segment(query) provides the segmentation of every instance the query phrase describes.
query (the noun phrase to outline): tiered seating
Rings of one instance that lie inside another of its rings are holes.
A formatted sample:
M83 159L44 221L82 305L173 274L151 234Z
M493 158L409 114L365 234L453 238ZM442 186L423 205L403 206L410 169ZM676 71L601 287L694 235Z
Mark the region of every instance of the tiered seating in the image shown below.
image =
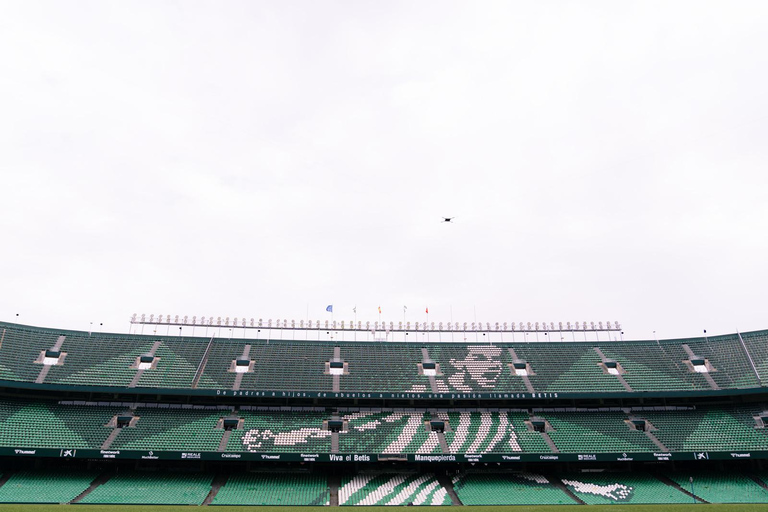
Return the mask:
M454 490L464 505L516 505L575 504L575 501L562 490L552 484L548 478L542 475L530 473L470 473L457 475L453 479Z
M200 406L193 407L187 403L183 408L169 408L167 404L162 404L157 408L149 406L154 404L147 404L147 406L136 408L135 415L140 417L134 427L124 427L110 447L116 449L153 450L173 450L216 451L222 438L224 430L216 429L218 419L227 414L227 411L204 409Z
M272 407L259 410L247 410L243 407L237 414L244 419L243 428L233 431L227 445L227 451L278 452L294 453L298 451L309 452L329 453L331 445L331 431L323 429L323 421L331 416L322 409L316 410L312 408L303 409Z
M353 476L343 478L339 490L339 505L405 505L409 504L420 505L451 505L451 500L447 493L446 489L441 486L434 474L428 473L411 473L363 472Z
M34 470L15 472L0 489L0 502L5 503L66 503L72 500L88 488L91 483L98 475L99 471L47 470Z
M445 431L445 437L451 453L468 453L472 454L485 453L505 453L521 451L517 433L511 423L507 412L452 411L438 415L448 421L451 426L452 432Z
M323 475L306 473L290 473L271 472L267 473L239 473L230 475L225 485L219 491L211 505L282 505L299 506L304 505L321 506L326 504L329 500L329 490L326 479Z
M194 377L208 344L208 340L197 338L164 338L162 343L154 354L159 360L156 368L145 370L137 383L137 387L184 388L191 388Z
M379 343L369 343L364 346L356 345L342 345L340 351L342 359L349 363L349 375L345 375L340 378L341 391L377 391L386 390L392 392L421 391L430 391L430 385L427 377L418 375L417 363L422 362L422 355L419 347L398 343L389 344Z
M741 407L729 409L713 407L687 411L648 411L643 414L658 430L653 433L668 449L675 451L710 451L753 450L764 449L768 444L768 429L755 429L752 415L761 411L762 407Z
M331 359L333 355L333 346L308 342L301 343L297 342L279 344L259 342L251 344L250 358L254 360L253 372L244 373L240 389L268 390L307 391L332 391L332 376L324 374L325 362ZM343 376L342 381L347 378Z
M498 345L486 345L438 344L427 346L430 358L441 365L442 377L436 377L438 391L467 393L472 392L523 392L527 389L521 378L512 375L508 365L512 359L507 349Z
M689 492L691 488L690 478L693 477L693 494L711 503L768 503L768 491L743 474L733 471L725 472L721 471L715 472L689 472L682 471L673 473L668 473L667 476Z
M717 371L709 373L720 388L741 388L760 387L760 383L737 335L728 335L686 341L692 351L698 356L707 358Z
M570 412L543 412L539 415L547 419L555 430L549 433L550 437L561 452L651 452L659 449L643 432L630 430L624 421L627 417L626 413L620 412L578 410Z
M61 348L67 355L63 365L51 366L45 383L72 384L82 384L127 387L137 372L130 367L141 354L149 351L156 340L149 337L142 338L101 334L96 337L90 336L86 335L68 335Z
M514 347L516 354L531 364L535 374L529 378L532 385L537 392L601 392L626 391L616 376L607 374L598 366L601 359L594 349L594 345L586 343L563 343L520 344Z
M600 348L606 357L618 361L626 372L623 377L634 391L670 391L674 390L691 391L699 389L711 389L703 375L696 373L691 373L683 361L689 358L678 342L672 343L668 342L658 343L651 341L648 342L614 343L601 345Z
M97 487L83 498L79 503L123 504L200 505L211 490L212 474L203 473L140 472L132 471L120 471L106 482Z
M550 453L552 450L543 438L541 433L528 430L525 421L529 419L529 414L525 412L517 412L511 411L507 413L510 422L514 428L518 443L522 451L536 453Z
M228 371L233 360L241 356L244 346L240 341L224 340L215 339L211 346L205 369L198 383L198 388L212 388L231 389L234 383L236 374Z
M692 498L673 487L662 482L650 474L641 472L614 473L585 473L558 475L561 481L579 498L587 504L614 504L618 503L635 504L657 504L692 503Z
M62 406L52 402L40 402L5 399L0 401L0 446L35 448L98 448L112 431L104 426L117 410L109 407Z
M0 335L3 341L0 347L0 379L7 380L16 380L33 382L39 374L42 366L33 363L38 357L41 351L51 348L55 343L60 334L54 331L35 328L21 327L5 324L0 324Z
M423 410L405 409L375 409L370 411L342 412L341 417L349 422L348 430L339 434L340 451L348 453L376 453L393 454L416 453L424 454L433 453L441 453L437 433L428 431L424 423L430 420L430 415Z
M742 333L741 336L760 377L762 386L768 386L768 331L756 331L758 332Z

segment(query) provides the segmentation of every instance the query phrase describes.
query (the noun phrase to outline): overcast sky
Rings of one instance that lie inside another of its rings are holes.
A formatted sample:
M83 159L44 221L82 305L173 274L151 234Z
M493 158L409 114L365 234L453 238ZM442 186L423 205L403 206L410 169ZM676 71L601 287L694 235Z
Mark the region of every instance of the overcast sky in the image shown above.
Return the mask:
M34 325L88 330L91 321L113 332L127 332L132 313L328 320L326 305L334 304L334 318L366 320L397 320L423 321L426 306L432 321L571 321L620 321L629 338L680 337L768 328L768 2L690 2L220 1L59 1L1 0L0 19L0 319Z

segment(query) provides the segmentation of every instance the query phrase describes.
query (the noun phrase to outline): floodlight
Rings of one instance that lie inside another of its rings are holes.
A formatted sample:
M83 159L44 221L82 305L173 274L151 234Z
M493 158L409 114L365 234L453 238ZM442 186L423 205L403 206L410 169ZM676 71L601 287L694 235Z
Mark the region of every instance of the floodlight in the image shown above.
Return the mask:
M295 328L295 320L291 320L291 327L294 328Z
M467 328L467 322L464 322L463 324L463 328L466 332Z
M254 327L254 318L250 318L250 327Z
M562 331L563 329L563 323L560 321L558 324L559 330Z
M603 328L603 322L601 321L599 321L599 329L602 330Z
M272 318L268 319L268 327L271 327L272 325L272 319L270 319Z
M142 314L141 317L141 321L144 322L145 320L145 314Z
M258 321L258 327L262 327L263 325L263 319L260 318Z
M401 321L399 322L398 323L398 329L401 330L402 330L403 326L402 321Z
M595 330L595 326L594 322L590 322L591 328L591 330Z
M325 328L327 329L329 326L329 322L327 319L325 322Z
M442 331L443 329L443 323L441 322L439 322L438 326L438 330Z
M197 318L198 317L194 316L192 318L192 325L195 325L196 323Z
M131 323L135 323L137 318L137 314L135 313L134 313L131 318Z
M149 322L153 322L154 318L154 314L150 314L149 321Z
M582 325L583 329L583 330L587 330L587 323L585 320Z
M411 323L409 320L406 325L406 329L409 330L411 329Z
M536 322L535 325L535 330L537 330L538 332L539 328L539 322Z
M435 323L433 322L431 322L431 330L434 330L435 328Z
M532 326L531 322L528 322L527 325L527 330L532 330Z
M486 331L490 331L490 323L487 322L486 325Z
M615 321L615 328L618 330L622 329L621 328L620 323L617 321Z

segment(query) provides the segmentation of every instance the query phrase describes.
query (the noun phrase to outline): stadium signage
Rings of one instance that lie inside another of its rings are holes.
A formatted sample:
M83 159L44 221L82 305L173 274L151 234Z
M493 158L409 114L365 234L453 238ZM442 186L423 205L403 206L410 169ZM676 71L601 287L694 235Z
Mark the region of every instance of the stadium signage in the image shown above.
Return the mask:
M0 448L0 456L71 457L85 459L105 459L216 460L271 461L338 463L375 462L392 460L392 454L306 453L219 452L194 452L119 450L44 448ZM768 451L753 451L749 452L672 452L600 453L588 454L566 453L516 453L500 454L496 453L474 454L405 454L397 455L397 460L412 462L437 463L462 463L491 462L495 463L554 462L592 462L639 461L728 460L748 458L768 460Z
M124 388L109 386L56 384L39 384L31 382L0 380L0 387L16 389L32 389L36 390L97 393L101 392L113 394L120 393L134 395L154 395L213 396L247 398L267 398L284 399L289 398L384 399L443 400L498 400L511 401L541 399L588 399L609 397L614 398L656 398L724 396L765 393L765 387L731 389L683 391L589 392L517 392L463 393L455 392L441 393L419 392L353 392L307 391L242 390L222 389L154 388L146 387Z

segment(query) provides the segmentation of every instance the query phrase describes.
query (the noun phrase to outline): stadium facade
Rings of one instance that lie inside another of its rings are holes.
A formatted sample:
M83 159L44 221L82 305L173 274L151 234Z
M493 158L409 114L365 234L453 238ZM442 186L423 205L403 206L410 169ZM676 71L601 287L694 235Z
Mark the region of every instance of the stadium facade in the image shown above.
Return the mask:
M2 460L0 502L20 502L339 505L370 504L475 504L768 502L768 331L676 340L532 342L524 341L446 342L449 334L437 332L417 342L258 339L95 333L0 323L0 456ZM45 483L51 493L33 492Z

